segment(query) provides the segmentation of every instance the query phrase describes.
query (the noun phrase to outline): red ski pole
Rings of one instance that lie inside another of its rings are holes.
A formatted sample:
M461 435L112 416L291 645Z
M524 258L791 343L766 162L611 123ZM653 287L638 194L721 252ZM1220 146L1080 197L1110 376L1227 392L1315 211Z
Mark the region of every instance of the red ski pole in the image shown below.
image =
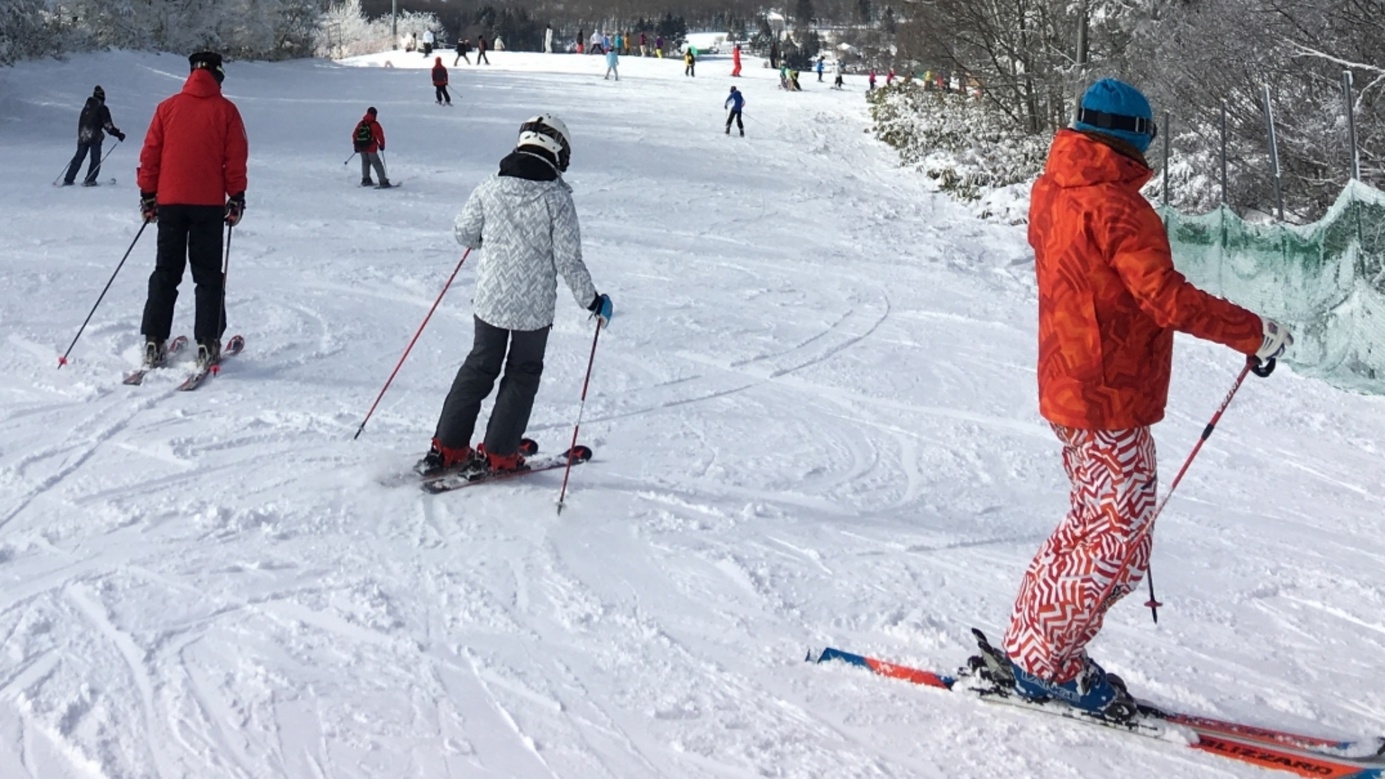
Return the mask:
M1144 537L1152 532L1155 523L1203 444L1210 436L1247 375L1253 371L1259 376L1266 377L1274 370L1275 362L1271 359L1261 367L1257 358L1251 356L1207 425L1170 485L1169 491L1157 505L1150 519L1141 530L1118 567L1117 571L1126 570ZM1146 578L1149 585L1150 599L1144 605L1150 608L1155 622L1157 623L1157 609L1161 604L1154 597L1151 573L1147 571ZM1070 625L1070 635L1078 635L1084 632L1101 611L1094 610L1086 623ZM1119 577L1113 577L1094 602L1099 605L1107 601Z
M442 289L405 350L353 437L355 441L359 436L392 382L438 306L472 249L468 248L462 256L453 272Z
M597 322L580 400L578 417L575 425L571 444L568 453L568 460L564 476L556 512L560 515L564 505L565 495L577 442L595 354L602 326L603 318L596 316Z

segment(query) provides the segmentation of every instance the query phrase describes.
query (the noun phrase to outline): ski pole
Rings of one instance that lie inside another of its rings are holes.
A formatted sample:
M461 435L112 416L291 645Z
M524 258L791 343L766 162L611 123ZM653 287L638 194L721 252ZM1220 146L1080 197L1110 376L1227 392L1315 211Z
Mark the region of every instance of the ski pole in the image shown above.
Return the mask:
M67 359L75 345L123 266L150 221L145 220L99 296L96 302L81 326L67 350L59 359L59 368L67 364Z
M100 169L116 146L112 145L106 152L96 166L96 172L99 174ZM57 186L64 176L67 170L70 166L69 162L66 166L65 164L59 173L52 183L53 186ZM118 138L115 143L121 143Z
M568 460L565 471L557 507L557 512L560 516L564 505L565 495L577 442L587 394L594 358L603 320L597 315L597 322L580 400L578 417L574 429L571 445L568 451Z
M1246 377L1252 370L1259 376L1267 376L1274 370L1274 361L1270 360L1263 366L1259 366L1257 358L1251 356L1212 417L1172 482L1169 490L1157 505L1150 519L1140 531L1116 570L1125 571L1145 537L1151 534L1155 523L1203 444L1210 436ZM1094 602L1098 605L1107 601L1119 577L1114 575ZM1154 598L1152 580L1148 573L1146 577L1150 582L1150 600L1143 605L1150 608L1155 622L1157 623L1157 609L1160 604ZM1094 610L1086 623L1072 626L1069 635L1077 635L1086 631L1099 612Z
M359 152L353 152L349 157L344 160L343 165L348 164Z
M234 225L227 224L225 251L223 260L222 275L222 291L217 334L218 345L220 346L221 338L226 326L226 313L225 309L226 293L226 284L228 276L230 248ZM213 374L219 373L219 365L214 365Z
M410 341L399 361L392 372L354 435L353 440L357 439L395 377L436 309L469 255L471 250L469 247L464 253L413 337Z
M381 164L381 168L384 172L385 178L388 179L388 171L384 153L383 149L381 149L378 155L380 159Z

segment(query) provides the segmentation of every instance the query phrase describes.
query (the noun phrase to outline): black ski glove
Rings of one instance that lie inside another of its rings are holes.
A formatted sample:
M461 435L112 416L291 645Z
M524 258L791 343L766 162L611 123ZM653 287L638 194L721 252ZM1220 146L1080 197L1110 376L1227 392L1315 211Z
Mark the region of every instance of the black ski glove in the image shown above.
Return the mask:
M225 211L225 223L233 227L237 225L241 219L246 205L244 192L232 195L227 201Z
M142 191L140 194L140 207L142 216L146 222L157 222L159 208L158 207L156 193Z
M126 134L117 130L113 132L119 141L123 142L126 138Z

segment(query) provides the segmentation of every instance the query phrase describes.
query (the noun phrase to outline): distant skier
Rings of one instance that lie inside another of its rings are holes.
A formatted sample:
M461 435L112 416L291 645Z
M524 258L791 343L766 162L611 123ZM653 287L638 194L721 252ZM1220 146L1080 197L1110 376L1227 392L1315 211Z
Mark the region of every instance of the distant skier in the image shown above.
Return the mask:
M610 297L597 293L582 258L579 224L570 188L561 178L572 155L566 126L553 115L540 114L522 124L516 148L500 162L499 172L475 188L456 220L455 237L461 245L485 251L476 271L473 347L455 376L441 412L429 451L415 469L426 476L454 469L466 473L500 473L524 469L524 459L519 448L541 380L547 340L554 320L558 276L562 276L577 302L605 322L613 315ZM489 395L498 377L501 383L482 443L473 450L470 443L483 399Z
M732 77L740 77L742 68L741 55L741 47L739 43L734 45L732 52L733 66L731 74Z
M607 66L607 70L604 78L609 79L613 76L616 81L620 80L618 72L619 57L617 49L613 48L606 53L605 57Z
M685 70L685 76L690 77L695 77L695 70L696 56L693 48L689 47L685 52L684 56Z
M450 95L448 91L449 74L440 56L435 58L435 63L431 72L432 83L435 87L435 95L436 103L440 105L451 105Z
M845 69L844 62L840 59L838 59L835 64L835 79L832 88L840 90L844 88L844 75Z
M1074 126L1056 133L1044 172L1032 187L1028 236L1035 253L1038 296L1038 407L1062 445L1062 458L1070 483L1070 510L1040 549L1023 576L1003 645L1004 656L982 656L995 679L1027 699L1050 699L1118 719L1135 714L1134 700L1085 651L1110 607L1137 586L1148 566L1156 498L1156 454L1149 427L1164 418L1176 331L1222 344L1260 363L1278 358L1294 341L1284 326L1195 288L1175 269L1161 217L1139 191L1153 174L1143 154L1157 133L1150 104L1136 88L1114 79L1101 79L1084 92Z
M489 61L486 55L487 49L487 42L485 36L482 34L477 36L477 58L476 63L478 66L483 63L489 65Z
M896 78L896 73L893 67L890 67L887 73L886 80L886 87L891 86L894 82Z
M640 55L642 58L648 56L647 41L647 37L646 33L642 31L639 38L639 45Z
M142 217L148 222L158 222L157 263L150 277L141 330L145 338L144 365L151 368L164 363L179 285L189 264L196 287L194 337L198 344L197 368L205 369L220 363L220 340L226 326L222 269L223 225L236 226L244 214L248 144L243 122L236 106L220 92L225 73L220 53L202 52L189 56L191 72L180 93L159 103L145 136L137 179Z
M663 59L664 54L664 40L662 35L657 35L655 41L655 50L657 58Z
M458 60L465 61L469 66L471 62L468 56L469 44L468 40L464 37L459 37L455 45L456 56L454 58L454 67L458 67Z
M873 91L876 89L877 79L877 71L873 68L869 71L868 82L868 91Z
M435 41L435 35L432 29L430 28L425 30L423 35L422 54L424 57L432 55Z
M800 73L796 70L789 70L789 79L791 91L802 91L799 79Z
M352 140L354 149L360 154L362 174L361 186L377 186L371 178L371 171L373 167L381 188L392 187L386 175L379 152L383 152L385 148L385 137L382 126L377 120L377 109L373 106L368 108L362 119L353 130Z
M79 116L78 137L78 144L76 153L70 162L63 181L63 187L72 185L84 159L90 155L87 174L83 182L83 186L97 186L101 165L101 151L106 131L123 142L126 135L113 125L110 112L105 103L105 93L102 86L96 85L91 97L87 98Z
M820 55L815 64L815 68L818 82L822 84L825 68L825 56Z
M740 136L744 138L744 128L742 118L742 113L745 102L744 96L736 87L732 86L728 97L724 103L724 108L730 107L725 126L725 132L729 136L733 118L738 128Z

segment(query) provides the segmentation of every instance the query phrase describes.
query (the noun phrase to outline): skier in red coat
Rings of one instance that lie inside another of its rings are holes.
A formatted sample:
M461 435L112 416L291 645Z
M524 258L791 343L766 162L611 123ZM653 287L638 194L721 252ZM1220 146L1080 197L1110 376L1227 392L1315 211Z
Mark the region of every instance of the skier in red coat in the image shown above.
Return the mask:
M741 74L742 65L741 60L741 48L739 43L734 45L732 53L733 65L733 69L730 75L733 77L739 77Z
M377 120L377 109L373 106L368 108L362 119L355 127L352 138L354 150L361 156L362 177L361 186L377 186L371 178L372 167L379 179L379 188L388 188L392 186L387 177L379 152L383 152L385 148L385 137L382 126Z
M444 104L451 106L451 102L447 87L448 83L448 71L444 64L441 57L435 57L435 64L432 70L432 82L435 87L435 95L437 104L441 105Z
M248 140L237 106L220 94L224 71L220 53L202 52L189 56L191 72L181 92L159 103L146 134L137 177L144 220L158 223L157 266L150 277L141 330L146 339L144 363L152 368L165 360L178 286L189 263L196 286L194 336L198 344L198 367L210 367L220 361L220 339L225 329L224 280L221 270L222 224L238 225L246 204Z

